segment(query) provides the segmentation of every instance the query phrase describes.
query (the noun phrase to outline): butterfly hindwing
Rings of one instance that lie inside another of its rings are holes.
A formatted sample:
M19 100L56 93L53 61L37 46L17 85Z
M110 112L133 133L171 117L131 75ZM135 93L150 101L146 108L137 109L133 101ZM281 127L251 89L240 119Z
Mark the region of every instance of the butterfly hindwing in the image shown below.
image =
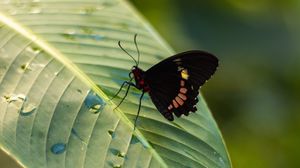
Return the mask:
M146 71L145 80L149 84L150 90L149 94L153 102L162 115L170 121L174 120L173 113L179 118L182 114L188 115L190 111L195 112L196 108L195 106L198 101L197 96L199 92L199 87L205 83L211 76L215 72L218 65L218 59L211 54L201 51L195 50L193 51L189 51L182 53L177 54L166 59L155 65Z

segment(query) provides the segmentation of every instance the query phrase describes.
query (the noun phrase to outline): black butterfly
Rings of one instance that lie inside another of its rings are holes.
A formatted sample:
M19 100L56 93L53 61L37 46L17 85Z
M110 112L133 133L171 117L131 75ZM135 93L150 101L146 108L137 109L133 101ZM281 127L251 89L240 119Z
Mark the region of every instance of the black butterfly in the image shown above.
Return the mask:
M191 110L191 112L196 112L196 104L198 101L197 95L199 94L199 87L205 83L214 73L218 65L218 59L213 55L203 51L195 50L183 52L170 57L158 63L146 71L143 70L138 67L140 54L137 45L136 40L137 34L135 34L134 41L138 54L138 62L121 46L120 41L118 43L119 47L135 61L136 65L132 67L131 71L129 74L130 80L124 82L119 90L113 98L115 98L126 84L128 85L125 95L117 107L123 102L128 93L130 87L133 86L142 91L142 93L140 97L139 106L134 126L135 126L140 111L141 103L144 93L148 92L152 100L158 110L164 117L170 121L174 121L174 113L178 118L183 114L187 116ZM134 78L135 83L131 82Z

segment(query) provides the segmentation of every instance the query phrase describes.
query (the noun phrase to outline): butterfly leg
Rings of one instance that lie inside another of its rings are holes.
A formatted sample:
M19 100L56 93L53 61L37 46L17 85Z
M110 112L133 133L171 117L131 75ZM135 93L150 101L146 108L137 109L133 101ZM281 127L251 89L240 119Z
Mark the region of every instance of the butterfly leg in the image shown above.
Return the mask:
M140 111L142 100L143 97L145 92L142 92L142 93L139 100L139 105L137 114L135 120L134 125L134 129L135 131L136 124Z
M121 101L119 103L114 109L118 108L122 103L124 101L128 94L130 87L132 86L136 87L134 86L136 85L131 82L126 81L122 84L122 88L124 83L124 85L127 84L128 84L128 86L125 94Z
M120 93L122 89L125 85L126 83L127 85L127 81L123 82L119 90L118 91L110 100L112 100Z
M131 82L133 78L130 78L130 81L124 81L121 86L117 93L109 100L112 100L120 93L122 89L125 85L126 84L127 84L129 83L134 84Z

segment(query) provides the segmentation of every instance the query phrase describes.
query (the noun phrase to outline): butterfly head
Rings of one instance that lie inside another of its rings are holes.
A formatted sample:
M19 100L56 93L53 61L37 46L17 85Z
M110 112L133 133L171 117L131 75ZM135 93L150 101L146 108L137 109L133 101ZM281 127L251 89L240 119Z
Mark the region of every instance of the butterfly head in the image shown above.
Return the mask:
M138 68L138 66L133 66L129 75L131 76L129 77L136 79L135 80L137 81L142 80L144 75L143 76L144 72L142 69ZM134 75L132 76L131 77L132 74Z
M131 77L129 78L134 78L134 79L136 83L136 87L139 89L145 91L143 92L148 92L150 90L148 85L146 81L145 80L145 71L144 71L137 66L133 66L129 75Z

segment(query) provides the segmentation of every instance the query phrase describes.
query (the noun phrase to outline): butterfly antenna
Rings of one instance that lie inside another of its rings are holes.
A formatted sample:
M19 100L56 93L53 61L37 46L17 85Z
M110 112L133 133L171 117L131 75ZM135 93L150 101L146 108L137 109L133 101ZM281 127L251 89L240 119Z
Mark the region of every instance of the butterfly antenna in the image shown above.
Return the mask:
M135 34L134 39L135 46L138 53L138 57L137 66L139 64L140 56L139 48L138 47L136 39L137 38L137 34Z
M134 57L127 52L121 45L121 41L119 41L118 44L121 49L129 56L131 57L136 64L137 66L138 64L138 63L134 58Z

